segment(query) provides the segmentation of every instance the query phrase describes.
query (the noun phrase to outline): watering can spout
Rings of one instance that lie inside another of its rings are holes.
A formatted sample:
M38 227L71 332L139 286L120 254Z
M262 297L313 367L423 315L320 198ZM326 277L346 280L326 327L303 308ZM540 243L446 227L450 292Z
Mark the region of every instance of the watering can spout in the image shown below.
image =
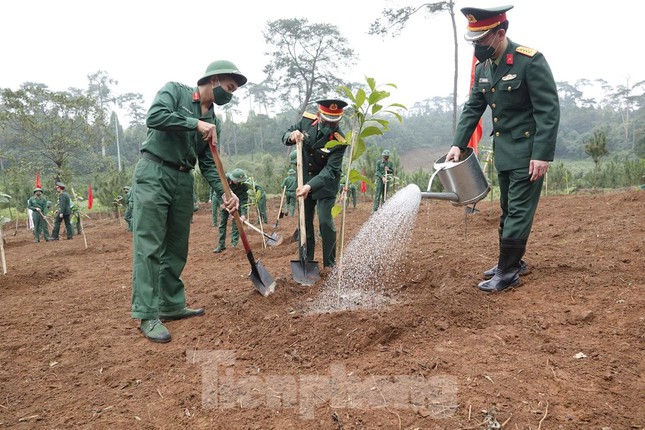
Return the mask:
M421 199L428 199L445 200L453 202L459 202L459 197L456 193L448 192L421 192Z

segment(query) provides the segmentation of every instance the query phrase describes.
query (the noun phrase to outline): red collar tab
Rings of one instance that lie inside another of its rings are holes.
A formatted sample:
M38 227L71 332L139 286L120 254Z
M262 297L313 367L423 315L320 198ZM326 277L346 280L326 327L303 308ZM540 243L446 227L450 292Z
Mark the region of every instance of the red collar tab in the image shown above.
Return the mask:
M199 92L195 91L194 93L193 91L193 101L199 101L200 99L200 97Z
M513 54L506 54L506 64L509 65L513 65L514 61L514 59Z

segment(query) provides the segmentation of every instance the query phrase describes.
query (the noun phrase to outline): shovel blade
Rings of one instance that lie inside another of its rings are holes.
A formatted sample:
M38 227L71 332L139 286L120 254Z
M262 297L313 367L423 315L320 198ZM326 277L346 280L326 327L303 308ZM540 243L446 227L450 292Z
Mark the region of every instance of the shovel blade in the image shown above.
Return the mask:
M258 260L252 267L249 277L253 283L254 287L262 296L266 297L275 291L276 284L274 280L268 272Z
M291 260L292 277L298 284L309 286L314 285L320 278L319 264L317 261L309 260Z
M280 245L283 241L283 237L279 234L274 232L271 236L267 238L267 245L270 246L276 246Z

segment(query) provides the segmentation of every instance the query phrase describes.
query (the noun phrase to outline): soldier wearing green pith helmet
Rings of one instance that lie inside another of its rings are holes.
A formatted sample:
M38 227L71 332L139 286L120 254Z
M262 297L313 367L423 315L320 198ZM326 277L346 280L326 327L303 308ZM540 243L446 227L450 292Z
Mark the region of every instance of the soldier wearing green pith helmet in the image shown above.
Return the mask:
M146 123L148 129L146 141L142 144L141 157L135 168L131 192L133 201L132 222L133 244L132 299L132 318L141 320L139 327L144 336L153 342L167 342L171 340L171 334L162 322L203 315L203 308L187 308L185 288L181 275L187 261L190 224L193 208L193 176L190 172L199 164L199 170L211 187L223 196L224 190L215 165L209 142L217 143L222 123L216 118L215 105L223 105L229 102L238 88L246 83L247 79L231 61L217 60L208 65L205 72L197 81L197 86L190 86L175 82L166 83L158 92L147 114ZM238 210L239 200L234 194L224 200L224 205L230 210Z
M387 197L384 193L391 191L391 187L394 182L393 178L394 168L394 163L390 160L391 152L388 150L384 150L381 155L382 159L377 162L375 169L375 189L373 207L372 212L377 211L380 205L382 205Z
M296 171L292 168L288 170L288 176L283 179L282 185L282 189L285 189L285 197L286 201L285 203L286 213L293 217L295 211L296 201L297 178L295 177Z
M484 278L492 278L479 283L479 289L485 292L502 291L520 284L520 274L529 272L527 264L522 260L539 200L544 177L554 156L560 117L559 100L555 81L544 55L535 49L519 45L507 38L508 21L505 13L513 6L505 6L497 8L485 9L469 7L460 9L469 21L465 38L474 45L474 53L479 61L475 70L473 86L468 100L464 106L446 161L458 161L485 110L490 107L492 116L494 160L497 171L500 189L499 254L497 265L484 273Z
M42 193L42 188L34 188L34 196L28 199L28 207L32 212L32 218L34 226L34 230L35 242L40 242L41 231L45 241L50 241L48 226L45 217L48 210L47 202L48 204L47 198Z
M241 168L234 168L231 172L226 174L229 186L232 192L236 194L242 203L239 209L240 218L244 220L246 216L248 208L247 202L248 198L248 188L246 183L247 179L246 173ZM212 252L219 253L226 249L226 239L227 225L229 217L229 212L225 209L220 209L218 228L219 227L218 245ZM231 246L236 247L238 243L240 235L236 222L232 222L231 233Z

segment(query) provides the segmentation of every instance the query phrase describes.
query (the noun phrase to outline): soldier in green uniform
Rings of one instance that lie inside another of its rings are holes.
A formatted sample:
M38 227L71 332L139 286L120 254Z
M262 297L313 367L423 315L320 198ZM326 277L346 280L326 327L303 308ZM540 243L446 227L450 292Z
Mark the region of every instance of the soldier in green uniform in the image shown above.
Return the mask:
M375 212L385 200L386 197L385 192L386 192L385 185L387 182L387 189L391 191L391 186L393 182L393 177L394 167L393 162L389 160L391 153L389 150L384 150L381 155L382 159L377 162L375 170L375 189L373 207L372 212Z
M48 227L46 219L44 218L48 211L47 198L42 193L42 188L34 188L34 195L28 199L28 207L32 212L32 217L34 228L34 232L35 242L40 242L40 235L42 231L44 240L47 242L50 240Z
M191 172L199 162L199 170L211 187L221 195L225 193L208 142L217 143L221 129L221 122L215 115L214 104L223 105L231 101L234 91L248 81L231 61L219 60L209 64L204 74L197 82L197 86L190 86L175 82L168 82L158 91L146 116L147 137L142 146L140 159L136 165L131 189L133 202L132 219L133 243L132 298L132 318L141 320L139 328L146 338L155 342L169 342L172 336L161 320L175 320L204 314L203 308L193 309L187 307L184 283L180 277L187 261L190 227L193 205L194 178ZM230 199L225 198L224 203L228 210L236 210L239 204L238 196L232 195Z
M528 272L527 264L522 260L538 204L544 176L554 155L560 116L559 102L556 85L551 70L544 56L536 50L519 45L506 37L508 23L505 13L513 7L506 6L492 9L466 8L460 9L468 20L468 29L465 38L474 44L475 55L479 61L476 67L471 95L465 105L446 161L459 161L461 151L465 150L478 121L489 105L492 111L494 164L497 170L500 188L499 256L497 265L483 274L491 278L479 284L480 290L487 292L500 291L519 285L519 275Z
M215 189L211 188L210 198L211 202L212 216L212 227L218 226L218 215L222 201Z
M131 187L126 186L122 188L125 192L125 206L126 208L124 212L124 218L127 224L128 231L132 232L132 218L133 202L132 198L133 194L131 191Z
M348 186L346 187L347 178L344 172L341 176L340 187L339 191L342 193L343 192L350 194L347 198L351 197L353 208L356 208L357 202L357 190L354 184L350 182Z
M59 193L58 204L58 210L55 217L51 240L59 240L60 223L64 221L68 240L73 239L73 229L70 220L71 212L71 198L65 190L65 184L61 182L57 182L56 185L57 192Z
M76 230L77 235L81 235L82 231L81 222L81 216L80 211L75 202L71 202L71 221Z
M248 199L248 187L246 183L247 179L246 173L241 168L236 168L226 175L231 190L240 200L241 204L239 210L240 217L244 221L248 207L246 203ZM218 245L212 252L219 253L226 249L225 243L226 239L227 224L229 217L229 212L221 208L219 216L219 236ZM232 247L236 247L239 240L240 234L236 223L232 221L231 234L231 243Z
M292 167L288 171L288 176L284 178L284 179L280 188L285 189L285 203L286 213L293 217L295 211L296 201L297 178L295 176L296 172Z
M249 188L249 192L253 194L255 198L257 205L257 209L259 213L261 219L264 224L268 223L266 203L266 192L262 186L255 181L247 180L246 184Z
M302 156L304 185L297 188L296 197L304 197L307 253L307 259L314 259L315 244L314 215L317 206L318 221L322 241L323 267L331 267L335 266L336 244L336 230L331 213L339 187L343 157L347 145L337 145L331 148L324 148L329 141L345 142L344 135L338 125L343 114L343 110L347 103L341 100L333 99L317 100L318 108L317 114L306 112L298 123L290 127L284 134L282 138L283 143L288 146L295 145L297 141L302 141Z

